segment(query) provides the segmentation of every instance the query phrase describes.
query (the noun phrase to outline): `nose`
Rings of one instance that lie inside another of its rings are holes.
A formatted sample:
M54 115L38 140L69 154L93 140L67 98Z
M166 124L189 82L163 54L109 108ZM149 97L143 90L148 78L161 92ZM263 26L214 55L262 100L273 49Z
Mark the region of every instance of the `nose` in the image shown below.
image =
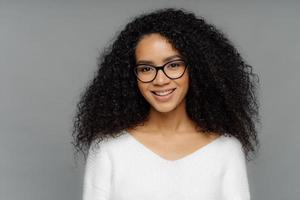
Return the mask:
M162 85L162 84L166 84L170 82L170 79L166 76L162 70L158 70L157 74L154 80L153 79L153 84Z

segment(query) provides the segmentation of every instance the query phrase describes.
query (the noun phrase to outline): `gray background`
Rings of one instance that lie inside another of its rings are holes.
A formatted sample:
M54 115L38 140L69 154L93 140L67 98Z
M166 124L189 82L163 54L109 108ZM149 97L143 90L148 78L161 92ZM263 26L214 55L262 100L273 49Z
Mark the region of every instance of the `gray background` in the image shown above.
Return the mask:
M262 200L293 200L300 199L299 184L299 156L295 154L300 152L298 131L299 123L299 67L300 3L296 1L211 1L108 1L73 1L69 0L53 1L29 1L0 0L0 169L0 200L7 200L77 200L81 199L83 168L82 160L75 164L71 143L71 134L72 118L79 95L96 69L96 58L101 50L111 42L114 35L134 16L150 9L171 6L187 8L205 17L228 35L247 62L254 67L254 72L259 74L261 82L260 97L262 124L259 135L261 142L260 154L257 159L248 163L248 170L252 199Z

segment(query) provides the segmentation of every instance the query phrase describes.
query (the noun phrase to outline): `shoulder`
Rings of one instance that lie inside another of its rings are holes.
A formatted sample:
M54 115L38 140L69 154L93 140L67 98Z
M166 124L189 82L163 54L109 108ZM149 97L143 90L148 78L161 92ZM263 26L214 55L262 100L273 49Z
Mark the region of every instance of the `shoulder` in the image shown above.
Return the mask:
M242 144L235 136L229 135L221 135L220 137L219 148L220 146L219 151L220 155L227 160L232 159L243 159L244 157L244 152Z
M126 132L122 131L114 137L112 137L112 136L104 138L100 141L98 141L96 140L91 143L89 153L96 155L103 154L111 154L111 152L116 151L121 151L127 148L127 145L129 140L128 135Z
M230 152L233 151L238 151L242 149L242 145L240 141L234 136L230 135L222 135L223 139L223 144L225 149L223 149Z

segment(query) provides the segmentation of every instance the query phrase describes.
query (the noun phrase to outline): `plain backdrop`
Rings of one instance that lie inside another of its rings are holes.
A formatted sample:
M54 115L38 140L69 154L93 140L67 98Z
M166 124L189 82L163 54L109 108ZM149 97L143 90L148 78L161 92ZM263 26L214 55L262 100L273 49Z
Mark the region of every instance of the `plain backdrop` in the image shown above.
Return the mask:
M37 0L18 1L12 0L0 0L0 166L0 200L80 200L82 194L83 160L74 161L71 132L72 119L79 96L97 68L96 59L99 54L113 39L117 31L119 31L135 16L151 9L166 7L184 7L202 16L222 30L235 45L245 59L253 68L260 78L259 96L261 109L262 127L258 130L261 143L260 153L255 160L247 163L252 200L293 200L300 199L299 148L299 101L300 49L299 41L300 31L300 1L277 1L268 0L254 1L175 0L171 1L163 0L140 1L126 0L121 1Z

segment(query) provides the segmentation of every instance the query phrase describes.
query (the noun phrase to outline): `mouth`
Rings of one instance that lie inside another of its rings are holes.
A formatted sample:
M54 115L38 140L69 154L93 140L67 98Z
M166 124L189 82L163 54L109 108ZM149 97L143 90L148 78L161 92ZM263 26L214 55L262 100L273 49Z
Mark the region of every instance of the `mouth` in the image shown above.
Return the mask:
M172 93L173 93L176 88L172 89L159 91L151 91L154 95L159 96L167 96Z

